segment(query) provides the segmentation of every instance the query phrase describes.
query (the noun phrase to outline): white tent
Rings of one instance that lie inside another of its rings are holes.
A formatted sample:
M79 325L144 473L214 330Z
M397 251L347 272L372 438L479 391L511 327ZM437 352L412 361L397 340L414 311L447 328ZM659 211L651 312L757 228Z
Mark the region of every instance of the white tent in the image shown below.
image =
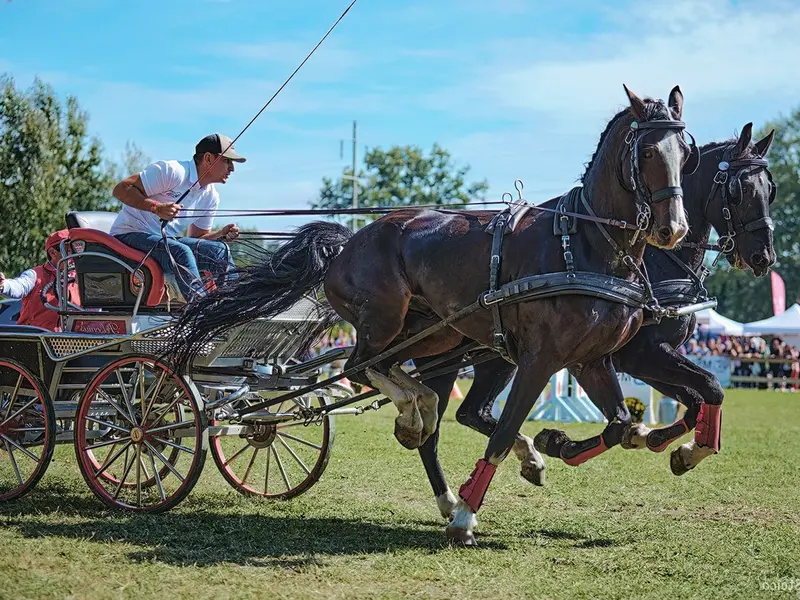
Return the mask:
M696 315L698 326L702 326L707 332L718 334L724 334L732 336L739 336L743 334L743 324L723 316L714 310L709 308L697 312Z
M776 335L781 336L800 335L800 306L796 303L786 309L784 313L765 319L745 324L743 332L747 335Z

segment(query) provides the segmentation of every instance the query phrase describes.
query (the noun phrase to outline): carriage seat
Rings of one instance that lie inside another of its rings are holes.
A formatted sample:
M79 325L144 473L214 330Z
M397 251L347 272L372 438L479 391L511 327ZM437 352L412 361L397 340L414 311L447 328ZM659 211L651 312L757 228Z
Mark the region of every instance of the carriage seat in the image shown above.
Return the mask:
M67 229L85 228L98 230L108 234L114 221L117 217L117 213L105 211L72 211L66 214Z
M83 308L116 308L134 305L141 285L144 285L143 299L141 305L145 307L155 307L161 305L165 292L165 283L163 271L151 256L145 259L145 253L127 246L114 237L100 230L84 228L72 228L70 232L70 238L75 256L75 270ZM117 262L96 254L112 257L135 269L144 260L137 277Z
M165 274L154 258L148 257L139 269L140 276L136 277L117 262L96 254L101 254L123 262L132 268L136 268L145 257L145 253L126 245L108 233L117 214L103 211L73 212L67 214L65 219L70 232L70 237L75 255L75 270L83 307L88 308L115 309L134 306L140 285L144 284L142 307L150 308L163 307L168 300L179 303L185 302L171 274Z

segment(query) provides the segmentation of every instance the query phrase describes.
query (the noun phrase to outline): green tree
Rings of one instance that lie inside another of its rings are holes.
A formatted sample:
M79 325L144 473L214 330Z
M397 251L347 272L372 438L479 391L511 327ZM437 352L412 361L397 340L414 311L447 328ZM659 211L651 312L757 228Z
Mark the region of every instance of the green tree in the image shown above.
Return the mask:
M777 260L773 268L779 273L785 282L787 307L798 300L800 296L800 107L787 116L781 117L767 124L753 139L760 139L774 128L776 132L774 141L767 155L770 163L770 170L777 185L777 195L770 212L775 224L774 241ZM730 318L746 322L766 318L772 315L771 285L769 276L755 279L751 272L734 271L722 259L707 283L708 290L719 299L718 311Z
M75 98L69 96L64 103L59 100L51 87L36 79L28 90L19 90L11 77L0 76L0 213L3 217L0 221L0 269L12 276L44 260L43 242L50 233L65 226L64 215L70 210L98 210L113 209L116 203L111 194L114 171L104 164L100 142L87 136L87 114L81 111Z
M134 142L127 141L119 163L113 161L109 161L109 169L113 174L113 178L115 183L120 181L135 173L143 171L152 161Z
M395 146L386 151L376 147L367 152L364 159L364 169L359 174L358 207L397 207L432 204L438 205L461 204L484 200L488 185L486 180L467 184L466 179L471 167L455 165L449 152L435 143L428 155L417 146ZM325 178L318 199L311 203L313 208L328 209L342 209L351 208L353 191L352 168L343 170L343 176L336 180ZM378 216L365 215L364 220L372 220ZM346 215L342 220L350 220Z

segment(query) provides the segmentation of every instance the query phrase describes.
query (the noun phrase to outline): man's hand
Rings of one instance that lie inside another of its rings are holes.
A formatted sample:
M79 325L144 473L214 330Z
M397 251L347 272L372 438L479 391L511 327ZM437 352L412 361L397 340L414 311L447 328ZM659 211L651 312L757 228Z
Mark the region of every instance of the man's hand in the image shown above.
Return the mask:
M155 214L161 219L167 221L171 220L179 213L182 208L180 204L172 203L159 203L156 205Z
M220 229L219 234L218 241L230 241L234 240L239 236L240 232L239 227L235 224L229 224Z

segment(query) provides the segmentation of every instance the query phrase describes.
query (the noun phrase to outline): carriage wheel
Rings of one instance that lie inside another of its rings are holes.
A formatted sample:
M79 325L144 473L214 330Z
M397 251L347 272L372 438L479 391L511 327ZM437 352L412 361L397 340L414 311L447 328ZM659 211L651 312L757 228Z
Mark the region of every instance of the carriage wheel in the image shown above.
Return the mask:
M224 478L237 490L243 494L283 500L292 498L306 491L319 480L327 465L333 443L335 430L332 416L324 416L305 426L303 421L287 422L269 425L254 424L254 432L245 436L212 436L210 442L212 456ZM325 397L311 394L281 403L274 411L281 413L298 412L302 407L325 406L328 402Z
M0 503L18 499L33 489L44 474L52 458L55 445L55 413L49 394L41 380L22 365L12 360L0 359Z
M168 451L167 461L156 463L162 465L159 470L159 476L162 480L171 472L166 464L173 464L178 460L181 450L167 445L161 442L153 442L154 449L163 452ZM101 470L104 461L94 456L94 452L89 448L86 452L87 460L91 460L95 470L103 479L116 485L120 483L119 478L110 470ZM103 420L124 427L126 423L114 409L110 408L103 416ZM145 475L150 477L138 484L145 488L157 485L158 481L154 475L150 476L149 468L143 465ZM101 426L96 423L92 423L93 428L91 432L93 436L100 436L105 432L109 432L109 428ZM184 418L181 406L176 406L174 410L176 420L181 422ZM119 440L118 444L113 444L106 453L113 455L117 448L121 447L125 442ZM136 486L137 482L131 481L123 481L121 486L126 487ZM138 373L134 373L131 384L135 387L135 379ZM89 435L87 432L87 440Z
M197 482L204 465L207 448L206 420L197 389L187 377L177 375L167 365L148 355L128 355L105 366L88 384L79 403L75 424L75 448L79 466L86 483L99 499L112 508L156 513L169 510L185 498Z

